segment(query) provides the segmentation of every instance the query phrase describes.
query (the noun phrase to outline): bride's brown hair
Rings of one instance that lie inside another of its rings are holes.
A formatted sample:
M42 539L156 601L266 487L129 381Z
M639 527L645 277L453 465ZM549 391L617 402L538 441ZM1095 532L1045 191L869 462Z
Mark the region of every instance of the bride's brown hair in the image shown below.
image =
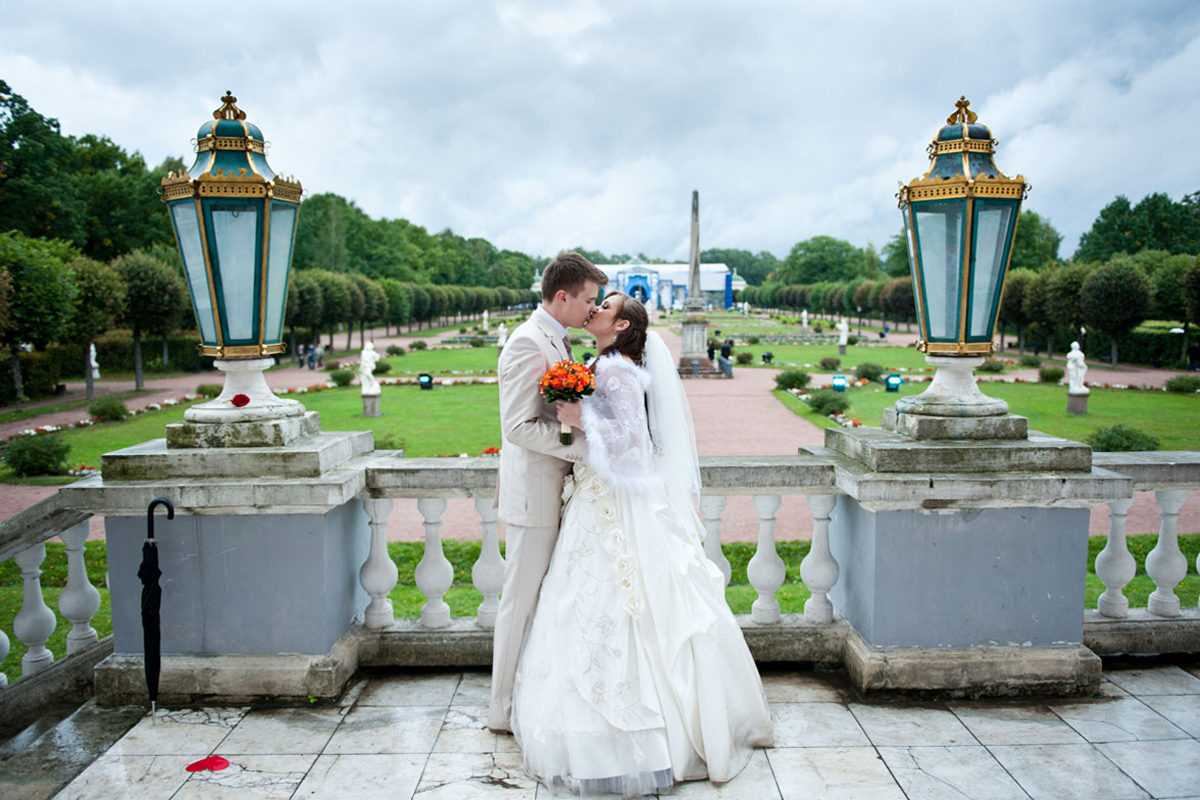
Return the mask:
M622 299L615 319L629 322L628 326L618 334L614 342L603 350L601 356L616 352L629 358L638 365L644 365L644 357L649 318L644 305L635 298L618 291L611 291L604 297L605 301L617 295Z

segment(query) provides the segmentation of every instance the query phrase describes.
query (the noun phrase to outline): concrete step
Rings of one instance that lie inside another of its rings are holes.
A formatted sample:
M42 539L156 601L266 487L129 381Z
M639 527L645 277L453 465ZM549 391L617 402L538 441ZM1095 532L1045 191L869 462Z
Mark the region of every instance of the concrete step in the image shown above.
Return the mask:
M41 715L23 728L9 728L7 719L0 723L0 762L28 748L42 735L53 728L79 708L80 702L65 702L47 706Z

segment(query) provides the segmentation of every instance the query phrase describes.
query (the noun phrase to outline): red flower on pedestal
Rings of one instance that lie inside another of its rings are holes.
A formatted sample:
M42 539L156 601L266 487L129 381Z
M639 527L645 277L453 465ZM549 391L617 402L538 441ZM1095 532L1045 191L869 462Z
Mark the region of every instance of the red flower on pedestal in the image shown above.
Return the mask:
M234 395L231 401L234 406L240 408L248 405L250 401L250 396L240 393L235 395Z

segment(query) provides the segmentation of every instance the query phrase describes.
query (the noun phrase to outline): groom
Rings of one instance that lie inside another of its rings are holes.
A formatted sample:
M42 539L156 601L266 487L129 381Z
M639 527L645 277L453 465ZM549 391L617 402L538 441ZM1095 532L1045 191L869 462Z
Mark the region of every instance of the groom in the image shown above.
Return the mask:
M599 288L607 283L607 275L578 253L569 252L559 255L542 276L542 302L529 319L514 330L501 353L498 371L502 441L498 483L499 518L506 523L506 573L494 630L493 667L488 727L495 731L510 731L512 692L519 654L558 535L564 479L575 462L583 460L586 446L583 435L576 431L572 445L561 445L555 407L539 396L539 379L553 363L572 357L567 327L581 327L593 312Z

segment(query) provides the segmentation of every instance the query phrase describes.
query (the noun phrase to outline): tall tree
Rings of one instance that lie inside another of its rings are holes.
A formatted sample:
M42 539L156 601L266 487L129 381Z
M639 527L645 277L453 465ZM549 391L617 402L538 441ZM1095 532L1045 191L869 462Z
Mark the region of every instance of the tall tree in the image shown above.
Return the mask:
M306 344L314 344L318 339L323 316L323 300L321 284L315 270L296 270L291 273L289 281L286 312L286 322L291 332L291 346L294 351L296 344L296 329L306 333L304 340Z
M862 251L848 242L828 236L817 236L794 245L778 273L781 283L811 284L821 281L839 281L865 275L866 260Z
M1063 237L1047 219L1033 211L1027 210L1020 213L1011 259L1011 269L1021 269L1040 270L1048 264L1057 261L1059 247Z
M1073 259L1080 261L1102 262L1119 252L1134 253L1145 248L1148 235L1142 221L1135 217L1131 203L1124 195L1120 195L1100 211L1091 228L1082 235Z
M181 279L175 270L152 256L140 251L135 251L113 260L112 265L123 278L126 288L126 302L123 318L132 330L136 389L144 389L144 374L142 348L142 336L148 333L161 335L164 339L176 328L187 305L185 290Z
M69 338L84 345L84 367L86 398L90 401L94 396L94 383L90 352L95 339L110 329L123 314L126 306L126 287L121 275L111 265L81 256L73 260L67 266L72 272L77 291L74 300L72 318L67 333Z
M1150 282L1153 299L1153 318L1182 322L1184 330L1180 361L1186 361L1189 346L1191 321L1187 301L1187 280L1189 272L1200 267L1200 258L1190 255L1181 254L1168 256L1160 267L1148 276Z
M903 228L892 237L883 248L882 255L882 269L888 275L894 277L902 277L910 275L911 271L909 262L908 247Z
M1143 274L1128 257L1116 257L1088 274L1080 289L1079 304L1084 322L1091 328L1102 331L1110 337L1110 363L1116 366L1118 359L1118 337L1132 330L1144 320L1151 304L1151 292L1149 283Z
M1003 339L1005 325L1014 325L1017 330L1019 352L1024 353L1025 343L1025 328L1031 321L1027 315L1024 302L1027 291L1036 274L1032 269L1017 269L1010 272L1005 281L1000 311L1001 349L1004 349Z
M747 250L731 248L712 248L701 251L701 260L706 263L723 263L733 269L751 286L758 286L765 282L771 274L779 268L779 262L775 255L767 251L752 252Z

